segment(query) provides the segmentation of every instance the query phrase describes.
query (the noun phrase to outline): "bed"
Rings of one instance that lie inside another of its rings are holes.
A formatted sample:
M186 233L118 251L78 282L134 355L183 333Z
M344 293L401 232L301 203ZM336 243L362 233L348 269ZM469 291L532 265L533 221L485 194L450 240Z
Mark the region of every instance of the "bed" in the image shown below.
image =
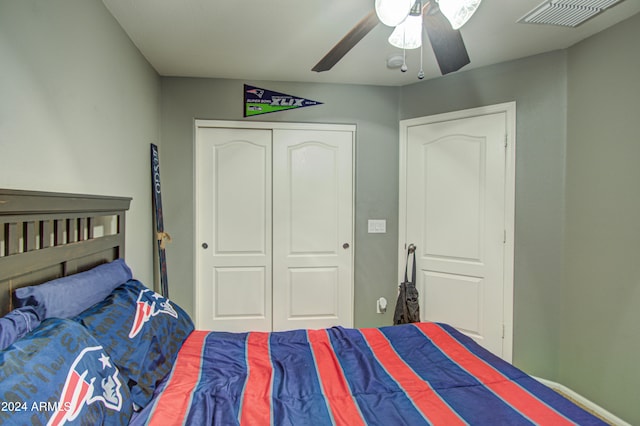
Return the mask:
M0 190L0 296L2 315L0 322L0 424L224 425L376 425L458 425L531 425L601 425L605 423L507 362L496 357L448 325L428 322L375 328L304 330L235 333L195 330L190 318L181 308L138 281L124 260L124 230L129 198Z

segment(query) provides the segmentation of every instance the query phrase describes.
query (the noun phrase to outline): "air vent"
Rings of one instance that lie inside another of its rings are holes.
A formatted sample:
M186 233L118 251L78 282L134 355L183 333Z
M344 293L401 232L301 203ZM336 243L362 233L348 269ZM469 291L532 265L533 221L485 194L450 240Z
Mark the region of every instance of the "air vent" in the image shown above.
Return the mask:
M545 24L573 27L577 26L615 4L622 0L548 0L538 6L526 15L516 21L520 23Z

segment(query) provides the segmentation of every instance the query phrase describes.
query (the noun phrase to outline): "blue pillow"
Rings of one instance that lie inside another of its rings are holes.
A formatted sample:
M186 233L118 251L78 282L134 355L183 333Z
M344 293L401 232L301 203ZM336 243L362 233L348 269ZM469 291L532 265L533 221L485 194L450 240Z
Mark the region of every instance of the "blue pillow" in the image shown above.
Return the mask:
M15 309L0 319L0 350L4 350L14 342L33 330L40 324L43 311L42 307L38 306L26 306Z
M50 281L41 285L25 287L15 290L14 297L17 306L37 305L44 308L44 315L42 319L55 317L60 318L71 318L104 299L118 286L132 278L131 271L122 258L112 262L101 265L87 271Z
M0 353L0 399L2 406L0 413L0 424L29 424L126 425L134 411L126 378L119 371L106 351L82 326L70 320L60 319L50 319L44 321L37 329Z
M108 352L120 370L128 378L133 402L141 409L151 400L154 390L171 369L183 342L194 329L191 319L181 308L169 300L149 289L136 280L131 280L116 289L104 300L76 317L75 320L83 324Z

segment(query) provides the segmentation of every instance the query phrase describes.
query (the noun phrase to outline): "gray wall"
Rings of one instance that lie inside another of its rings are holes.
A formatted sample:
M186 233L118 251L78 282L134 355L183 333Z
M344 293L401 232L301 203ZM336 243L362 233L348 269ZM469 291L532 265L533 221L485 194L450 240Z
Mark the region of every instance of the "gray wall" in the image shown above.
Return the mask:
M564 170L566 142L566 51L558 51L448 76L400 88L401 100L400 118L405 119L511 101L516 101L517 128L516 135L516 183L514 297L514 363L527 368L528 372L547 378L556 378L560 291L563 279L563 248Z
M148 282L152 280L152 237L149 166L149 143L159 139L159 122L160 78L141 55L115 20L100 1L72 0L0 0L0 187L6 188L114 195L134 197L128 215L128 223L126 259L141 280Z
M309 84L212 79L162 78L162 136L161 157L165 227L174 239L167 249L169 277L172 298L192 315L194 303L194 177L194 119L244 120L243 115L243 83L323 102L321 105L254 117L253 121L279 121L353 124L357 126L355 161L355 326L387 325L392 323L391 309L385 314L375 314L376 298L384 296L391 301L395 298L397 286L396 274L398 179L398 93L396 88L349 85ZM387 234L367 234L367 219L387 219Z
M564 307L562 311L559 348L559 381L601 404L632 424L640 425L640 138L640 48L640 14L569 49L568 74L568 114L566 232L566 278L561 299Z
M397 283L398 120L509 101L517 101L516 225L514 362L530 373L561 382L634 424L640 424L640 410L637 401L640 373L637 362L640 355L640 261L640 202L639 181L640 87L638 83L640 14L567 50L496 65L399 88L158 77L99 0L0 0L0 187L133 196L133 203L128 218L127 259L142 282L152 282L152 232L148 168L149 142L157 142L159 129L162 133L161 154L166 224L175 241L167 247L172 297L191 312L193 307L193 118L242 120L242 83L247 83L320 101L325 105L261 116L254 120L356 124L356 327L389 324L392 315L375 315L375 300L382 295L393 301ZM366 234L366 219L387 218L388 234Z

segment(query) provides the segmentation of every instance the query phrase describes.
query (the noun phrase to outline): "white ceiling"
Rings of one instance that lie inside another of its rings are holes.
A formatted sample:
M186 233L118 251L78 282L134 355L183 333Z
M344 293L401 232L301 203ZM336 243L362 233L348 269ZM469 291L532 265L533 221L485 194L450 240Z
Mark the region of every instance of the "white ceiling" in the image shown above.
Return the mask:
M421 49L407 51L408 73L386 67L386 57L403 52L386 43L392 28L379 24L331 70L321 73L310 71L313 66L362 18L373 9L374 0L102 0L106 6L142 53L161 76L175 76L230 78L234 79L363 84L397 86L417 82ZM471 61L460 72L474 68L568 47L585 38L640 12L640 0L625 0L576 28L516 23L521 17L540 4L543 0L484 0L476 13L461 30ZM427 79L440 76L430 45L426 42L424 48L424 69Z

